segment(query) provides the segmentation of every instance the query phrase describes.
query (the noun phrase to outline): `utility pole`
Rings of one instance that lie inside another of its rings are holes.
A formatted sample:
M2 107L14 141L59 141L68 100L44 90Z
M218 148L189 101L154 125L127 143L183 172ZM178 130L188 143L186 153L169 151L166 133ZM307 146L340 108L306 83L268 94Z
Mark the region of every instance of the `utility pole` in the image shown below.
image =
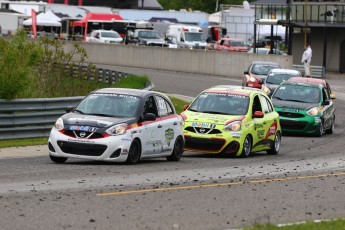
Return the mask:
M304 35L304 43L306 46L307 42L307 28L308 24L307 26L308 8L307 10L308 4L308 0L305 0L304 15L305 22Z

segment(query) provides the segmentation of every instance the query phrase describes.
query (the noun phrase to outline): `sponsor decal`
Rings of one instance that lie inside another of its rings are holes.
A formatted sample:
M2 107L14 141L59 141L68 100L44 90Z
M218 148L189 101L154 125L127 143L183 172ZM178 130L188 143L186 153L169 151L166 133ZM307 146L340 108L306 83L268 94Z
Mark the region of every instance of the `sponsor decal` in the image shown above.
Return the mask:
M99 129L95 127L86 126L72 125L69 128L69 130L80 131L91 132L95 132Z
M277 121L274 121L270 127L269 128L266 134L265 140L266 139L270 136L272 135L276 135L275 134L277 130L277 123L278 125Z
M126 138L122 138L121 141L133 141L130 139Z
M70 139L69 137L68 141L72 142L85 143L89 143L92 144L97 142L94 141L90 141L87 139Z
M258 129L263 128L263 124L261 123L254 123L254 130Z
M258 130L257 133L258 138L260 139L264 139L265 136L263 135L265 134L264 130Z
M90 122L90 120L97 122L98 124L109 125L113 123L111 122L110 122L102 120L95 120L94 117L93 115L93 117L77 118L69 118L68 121L75 122L81 122L83 121Z
M174 137L174 130L172 129L167 129L165 132L165 139L168 141L173 139Z
M242 135L242 133L238 132L231 132L232 137L236 138L240 138Z
M122 153L128 153L128 149L122 149Z
M212 125L209 123L197 122L193 122L192 125L192 127L207 128Z

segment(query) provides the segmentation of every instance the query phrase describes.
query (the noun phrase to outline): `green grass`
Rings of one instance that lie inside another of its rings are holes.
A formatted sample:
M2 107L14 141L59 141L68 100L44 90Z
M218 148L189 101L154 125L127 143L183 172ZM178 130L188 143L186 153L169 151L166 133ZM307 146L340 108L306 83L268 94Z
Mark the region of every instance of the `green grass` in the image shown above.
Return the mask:
M299 224L287 225L278 227L278 226L270 224L262 225L255 225L257 226L243 228L243 230L345 230L345 219L338 219L336 220L322 221L317 223L313 222L308 222Z
M189 104L189 103L183 100L177 98L171 97L170 98L172 102L175 107L177 113L179 114L184 111L183 107L185 107L183 106Z
M4 140L0 140L0 148L13 147L27 146L42 145L46 145L48 141L48 138L46 137L42 138L32 138L22 139Z

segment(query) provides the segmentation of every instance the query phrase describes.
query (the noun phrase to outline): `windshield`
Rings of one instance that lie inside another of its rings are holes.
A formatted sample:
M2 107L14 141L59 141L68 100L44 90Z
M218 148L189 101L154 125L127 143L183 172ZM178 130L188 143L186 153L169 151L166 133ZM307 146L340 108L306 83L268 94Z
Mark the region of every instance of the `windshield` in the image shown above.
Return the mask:
M210 113L218 114L235 115L244 115L247 113L248 107L249 98L250 97L236 94L224 93L217 93L205 92L196 98L188 109L189 110L197 112Z
M193 32L185 32L185 40L188 41L192 42L196 41L203 42L205 41L203 33Z
M278 85L285 81L289 80L292 77L297 77L298 75L291 73L271 73L267 76L266 81L266 83L271 84Z
M319 103L320 101L321 92L319 88L309 86L301 85L285 85L285 84L278 87L278 88L274 93L271 99L275 99L287 101L293 101L305 103Z
M75 109L76 112L89 115L94 115L116 117L134 117L136 113L139 104L140 98L135 96L130 95L116 94L91 94L84 99Z
M101 35L102 37L111 38L120 38L120 35L118 33L114 32L102 32Z
M276 65L262 64L254 64L251 70L252 73L254 74L263 75L267 75L270 70L274 68L280 68L280 67Z
M138 33L138 37L143 38L153 39L157 39L161 38L158 32L154 31L139 31Z
M243 41L230 41L230 45L232 46L236 46L243 47L247 46L245 42Z

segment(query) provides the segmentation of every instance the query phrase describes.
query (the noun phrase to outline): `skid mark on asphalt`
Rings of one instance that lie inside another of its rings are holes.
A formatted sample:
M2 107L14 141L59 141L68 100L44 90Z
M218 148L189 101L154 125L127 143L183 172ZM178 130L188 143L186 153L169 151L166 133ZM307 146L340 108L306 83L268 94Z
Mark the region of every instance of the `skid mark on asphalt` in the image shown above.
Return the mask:
M124 195L140 193L145 193L163 191L171 191L175 190L192 189L196 189L212 187L220 187L234 185L253 184L260 183L279 182L296 180L305 179L312 179L328 177L345 176L345 172L337 172L339 173L325 174L314 175L306 176L300 176L281 178L264 179L260 180L254 180L235 182L218 183L214 184L190 185L192 186L181 186L165 188L144 189L140 190L134 190L115 192L108 192L96 194L99 196L123 195Z

